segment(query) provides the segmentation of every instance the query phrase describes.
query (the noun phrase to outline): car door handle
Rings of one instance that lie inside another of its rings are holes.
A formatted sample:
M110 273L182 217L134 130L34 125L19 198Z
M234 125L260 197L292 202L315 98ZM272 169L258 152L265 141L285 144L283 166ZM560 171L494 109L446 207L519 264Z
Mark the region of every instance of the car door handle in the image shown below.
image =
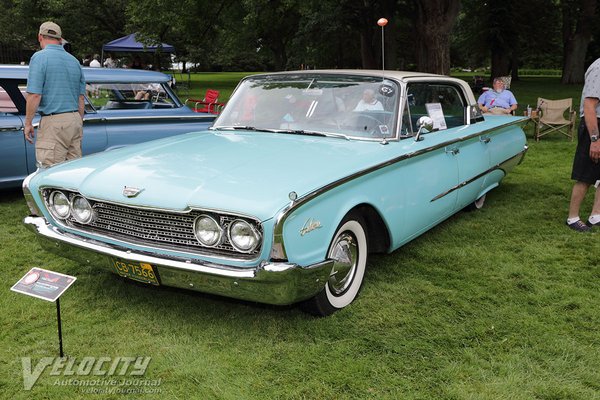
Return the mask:
M107 119L103 117L97 117L85 118L84 116L83 122L89 122L87 123L96 122L103 122Z
M480 138L480 142L487 144L487 142L488 144L491 140L492 139L486 136L481 136Z
M449 153L453 155L456 155L460 153L460 149L456 147L452 147L454 148L446 148L445 151L447 153Z

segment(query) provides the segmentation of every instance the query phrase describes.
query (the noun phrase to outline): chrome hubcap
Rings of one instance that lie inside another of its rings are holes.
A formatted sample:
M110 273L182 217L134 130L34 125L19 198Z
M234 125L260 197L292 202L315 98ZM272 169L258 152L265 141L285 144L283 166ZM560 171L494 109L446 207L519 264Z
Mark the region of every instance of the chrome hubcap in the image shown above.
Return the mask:
M356 238L349 232L344 232L337 237L336 241L331 250L329 257L334 260L334 264L332 270L328 283L331 291L335 296L342 294L351 284L355 274L358 257L358 248Z

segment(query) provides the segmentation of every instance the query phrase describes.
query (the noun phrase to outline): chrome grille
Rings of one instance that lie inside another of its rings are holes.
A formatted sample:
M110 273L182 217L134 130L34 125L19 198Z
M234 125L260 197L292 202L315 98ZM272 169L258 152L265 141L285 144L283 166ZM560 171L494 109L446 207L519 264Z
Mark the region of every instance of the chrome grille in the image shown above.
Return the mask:
M260 251L260 246L251 253L247 254L236 251L227 240L217 247L207 248L201 245L195 237L193 229L194 220L201 214L210 214L217 220L226 232L230 223L239 217L219 214L200 210L193 210L187 213L173 213L169 212L134 208L110 203L90 201L97 217L90 224L81 224L71 217L66 221L68 225L82 231L98 234L132 243L160 247L164 249L179 250L187 252L202 254L219 254L249 259L257 255ZM262 234L262 227L254 221L246 218L242 218L253 225Z

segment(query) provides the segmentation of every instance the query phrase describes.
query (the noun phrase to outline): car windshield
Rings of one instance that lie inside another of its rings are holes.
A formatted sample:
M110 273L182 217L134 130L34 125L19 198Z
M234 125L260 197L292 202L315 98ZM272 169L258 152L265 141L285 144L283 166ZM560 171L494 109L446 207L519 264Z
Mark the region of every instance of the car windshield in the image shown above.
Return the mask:
M395 137L399 92L398 85L393 81L376 77L354 76L335 74L299 74L265 75L248 78L241 82L226 107L213 126L217 130L242 129L283 133L329 136L369 140Z

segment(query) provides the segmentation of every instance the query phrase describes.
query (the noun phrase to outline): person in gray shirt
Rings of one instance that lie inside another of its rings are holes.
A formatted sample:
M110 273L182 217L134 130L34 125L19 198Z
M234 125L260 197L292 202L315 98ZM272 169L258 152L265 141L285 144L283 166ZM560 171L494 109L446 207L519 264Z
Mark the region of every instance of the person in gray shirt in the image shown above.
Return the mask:
M600 150L599 129L600 105L600 57L589 67L585 74L585 80L580 107L581 119L578 134L578 142L574 159L571 178L576 181L572 189L567 226L579 232L589 232L594 227L600 227ZM587 223L582 222L579 217L580 207L591 185L596 185L596 192L593 207Z

